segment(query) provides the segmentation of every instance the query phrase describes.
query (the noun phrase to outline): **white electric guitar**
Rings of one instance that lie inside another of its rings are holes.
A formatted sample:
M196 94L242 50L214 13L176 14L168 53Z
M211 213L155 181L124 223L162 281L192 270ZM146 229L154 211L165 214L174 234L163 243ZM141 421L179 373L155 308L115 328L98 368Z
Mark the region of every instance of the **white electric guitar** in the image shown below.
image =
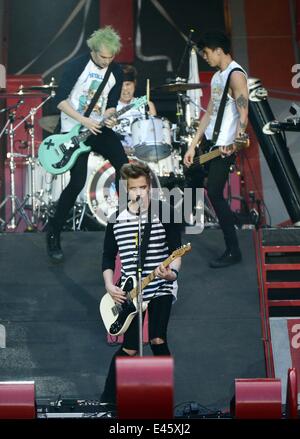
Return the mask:
M115 303L111 295L107 292L102 298L100 304L100 313L105 327L108 333L112 335L117 336L125 333L138 311L137 306L137 301L138 291L136 278L133 276L128 276L121 286L121 288L125 293L126 300L121 304ZM191 250L191 244L186 244L173 252L162 264L166 267L175 259L184 255ZM154 270L142 280L142 291L155 277L155 270ZM147 307L147 302L143 302L143 312Z

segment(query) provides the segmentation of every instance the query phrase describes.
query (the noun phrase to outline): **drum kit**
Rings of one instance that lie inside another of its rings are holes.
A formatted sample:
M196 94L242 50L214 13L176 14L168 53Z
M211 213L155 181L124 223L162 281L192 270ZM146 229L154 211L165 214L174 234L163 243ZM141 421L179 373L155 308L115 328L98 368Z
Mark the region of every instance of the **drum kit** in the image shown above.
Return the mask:
M0 218L0 231L7 228L16 229L18 224L16 220L17 214L24 220L28 228L43 229L54 212L56 204L62 191L69 182L69 173L58 175L49 174L39 163L35 153L34 125L36 112L41 107L50 99L55 96L55 90L57 86L52 78L50 84L21 88L18 93L21 98L23 93L37 91L50 92L49 96L36 108L31 109L30 114L25 117L18 125L14 126L14 120L10 117L0 136L6 131L9 135L10 143L10 151L8 156L10 160L11 192L1 204L0 209L10 200L11 204L11 217L5 221ZM152 186L162 192L162 187L184 187L184 180L183 157L188 141L197 129L196 121L182 127L182 119L172 126L167 119L140 113L142 117L137 117L130 126L132 147L128 149L124 148L130 161L137 160L147 163L151 169L152 177ZM117 209L118 199L115 184L115 171L111 164L101 156L90 152L88 163L88 171L85 187L78 196L72 216L69 221L70 229L74 230L82 228L83 221L86 215L96 223L99 227L106 226L108 217ZM14 158L18 156L14 151L14 131L30 117L30 124L31 150L28 156L24 155L27 168L24 186L24 198L22 202L16 197L14 174L15 170ZM177 93L180 107L180 115L185 114L189 103L184 94L187 90L203 87L200 83L193 84L185 83L181 81L160 86L152 90L168 93ZM59 115L43 116L38 122L40 127L48 133L53 133L58 122ZM27 213L28 208L31 215Z
M54 90L57 86L53 77L48 85L30 86L25 88L21 85L17 92L7 93L1 94L3 98L19 99L17 103L1 110L1 112L7 113L7 120L3 128L0 133L0 138L6 134L8 139L7 152L6 156L9 162L10 182L10 192L0 204L0 211L8 205L8 218L4 219L0 217L0 231L4 231L8 229L15 231L23 218L28 230L34 229L37 223L39 206L38 203L38 197L36 185L35 170L37 163L35 148L36 144L35 135L35 120L37 111L50 99L56 95ZM30 191L27 192L22 201L19 198L16 193L16 182L15 178L17 161L16 159L24 159L27 166L27 172L30 183ZM29 136L29 141L27 142L28 154L19 153L15 151L15 133L23 124ZM38 97L44 99L39 105L30 109L29 113L25 116L20 118L19 122L16 121L16 111L20 105L22 105L27 97L34 98ZM46 92L50 92L47 96ZM29 209L30 213L27 213Z

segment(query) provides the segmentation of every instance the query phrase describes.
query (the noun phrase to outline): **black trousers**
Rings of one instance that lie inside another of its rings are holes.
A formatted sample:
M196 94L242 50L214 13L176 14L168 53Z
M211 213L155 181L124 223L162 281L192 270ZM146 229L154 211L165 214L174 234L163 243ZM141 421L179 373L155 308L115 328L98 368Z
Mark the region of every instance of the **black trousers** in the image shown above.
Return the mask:
M169 320L172 304L173 296L170 294L154 298L149 302L148 307L148 318L149 340L156 338L161 338L167 343L167 328ZM122 347L131 350L138 350L139 344L139 324L138 313L134 318L124 336Z
M148 305L149 327L149 337L150 341L155 338L160 338L164 340L164 343L160 344L150 344L153 355L157 356L164 355L162 356L170 355L167 342L167 329L173 300L173 296L169 294L152 299ZM115 353L111 361L103 392L101 398L102 402L116 402L116 357L128 357L129 355L122 348L138 351L139 346L138 317L138 313L134 318L129 327L124 335L123 343L119 350Z
M88 154L81 154L72 168L70 172L70 181L66 188L63 191L59 199L54 217L51 222L51 224L56 232L60 232L68 216L70 210L74 205L78 195L84 187L87 175L87 170ZM85 142L86 145L91 146L93 152L100 154L106 159L110 161L111 165L116 169L116 187L118 191L118 184L120 177L120 169L124 163L128 163L128 159L125 153L122 145L118 137L111 129L104 127L99 135L91 135Z
M198 167L194 167L187 175L187 187L190 187L194 189L204 186L204 179L207 177L206 187L208 196L212 204L219 221L220 226L223 232L226 248L233 253L239 251L239 247L238 240L234 224L234 217L228 203L224 198L223 193L225 185L227 181L230 170L230 166L235 163L235 154L224 158L218 157L209 162L205 169L206 171Z

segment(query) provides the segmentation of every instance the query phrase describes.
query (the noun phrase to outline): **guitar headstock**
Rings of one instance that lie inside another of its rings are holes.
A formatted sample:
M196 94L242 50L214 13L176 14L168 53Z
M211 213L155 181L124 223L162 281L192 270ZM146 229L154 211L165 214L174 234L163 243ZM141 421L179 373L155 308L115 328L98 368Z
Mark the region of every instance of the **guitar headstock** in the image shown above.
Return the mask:
M246 133L245 133L241 135L234 140L234 143L237 147L237 149L240 149L249 147L250 145L249 135Z
M136 109L142 106L143 105L147 104L148 100L147 101L147 96L145 95L143 96L138 98L137 97L133 103L133 108L137 108Z
M182 246L173 252L171 256L175 259L175 258L180 257L191 251L191 244L189 243Z

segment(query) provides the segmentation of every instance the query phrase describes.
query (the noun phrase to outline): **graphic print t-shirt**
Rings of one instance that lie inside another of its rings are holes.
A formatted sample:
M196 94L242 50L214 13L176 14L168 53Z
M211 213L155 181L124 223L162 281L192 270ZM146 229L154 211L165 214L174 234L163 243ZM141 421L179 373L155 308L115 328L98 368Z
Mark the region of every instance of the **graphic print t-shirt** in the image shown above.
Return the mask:
M104 78L107 68L108 67L101 69L94 64L90 59L85 68L79 77L68 98L68 102L75 110L81 114L84 114L88 107L93 97ZM100 121L106 109L108 95L110 91L116 83L116 80L113 74L110 74L108 81L95 106L90 116L94 120ZM61 120L62 132L69 132L78 122L63 112L61 114Z

